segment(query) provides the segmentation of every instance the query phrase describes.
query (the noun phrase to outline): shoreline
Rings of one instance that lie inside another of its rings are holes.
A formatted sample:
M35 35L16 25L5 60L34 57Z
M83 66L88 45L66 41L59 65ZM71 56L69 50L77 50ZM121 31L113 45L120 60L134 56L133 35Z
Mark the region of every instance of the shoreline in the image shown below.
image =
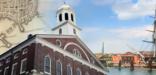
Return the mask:
M149 70L149 68L139 67L134 67L134 71L136 69L140 69ZM121 67L121 69L130 69L130 67ZM107 67L108 69L113 68L119 69L118 68L120 67ZM156 70L156 68L151 69L154 70Z

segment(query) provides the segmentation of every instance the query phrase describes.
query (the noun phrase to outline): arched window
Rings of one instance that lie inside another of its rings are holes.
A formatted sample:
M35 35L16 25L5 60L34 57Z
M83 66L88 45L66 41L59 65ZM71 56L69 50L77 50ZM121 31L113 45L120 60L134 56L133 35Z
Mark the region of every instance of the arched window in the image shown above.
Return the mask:
M73 28L73 33L76 34L76 30L74 29Z
M82 75L81 70L78 68L76 71L76 75Z
M87 72L85 72L85 75L89 75L89 73Z
M94 58L91 58L91 63L94 64L95 64Z
M62 21L62 14L59 14L59 21Z
M69 19L68 14L69 13L65 13L65 20L68 20Z
M57 39L56 41L56 45L60 47L61 47L62 43L61 45L61 40Z
M56 62L56 75L62 75L62 66L61 62Z
M71 16L71 20L74 21L74 18L72 13Z
M62 29L59 29L59 33L61 36L62 32Z
M82 58L81 54L79 50L74 48L73 50L73 54L77 57Z
M67 65L67 75L72 75L72 67L69 65Z
M49 74L51 73L51 60L49 56L45 56L44 61L44 73Z

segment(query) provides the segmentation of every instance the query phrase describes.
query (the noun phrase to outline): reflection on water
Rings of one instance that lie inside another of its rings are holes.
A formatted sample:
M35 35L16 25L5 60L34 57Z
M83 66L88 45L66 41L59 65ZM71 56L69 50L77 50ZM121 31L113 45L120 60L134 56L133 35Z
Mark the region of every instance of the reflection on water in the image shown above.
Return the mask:
M139 68L135 68L134 72L133 70L132 72L129 68L121 68L121 70L120 70L117 68L109 68L110 73L109 71L108 75L156 75L156 70L154 70L151 72L150 73L148 69Z

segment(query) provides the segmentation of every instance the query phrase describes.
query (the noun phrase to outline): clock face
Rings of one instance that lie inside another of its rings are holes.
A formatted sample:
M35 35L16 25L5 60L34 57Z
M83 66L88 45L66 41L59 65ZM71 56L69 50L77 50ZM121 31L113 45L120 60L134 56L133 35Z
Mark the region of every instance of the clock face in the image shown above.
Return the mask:
M27 38L28 34L42 33L42 28L45 28L45 26L39 17L38 10L38 0L0 0L0 54L4 53L6 51L11 48L15 46Z

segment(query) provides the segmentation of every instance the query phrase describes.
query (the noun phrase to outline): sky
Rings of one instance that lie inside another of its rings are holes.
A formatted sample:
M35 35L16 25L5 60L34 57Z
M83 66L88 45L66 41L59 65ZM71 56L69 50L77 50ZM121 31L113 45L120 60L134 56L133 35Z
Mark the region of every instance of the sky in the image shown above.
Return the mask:
M143 40L147 40L151 41L152 36L152 32L148 32L145 30L151 30L153 29L153 25L156 6L156 0L39 0L39 4L38 8L39 16L35 16L29 23L28 25L22 25L26 30L26 32L22 33L20 32L18 27L14 27L13 26L14 22L11 21L7 19L0 20L0 32L5 32L5 34L8 28L9 30L11 26L13 28L10 34L6 34L7 37L6 40L10 42L13 46L12 47L16 46L18 44L24 40L27 39L27 35L32 34L40 33L45 33L47 34L52 33L51 29L57 25L56 22L56 12L58 8L66 2L66 4L69 4L74 10L76 14L77 26L82 29L81 34L81 38L84 43L95 53L98 53L102 51L102 44L104 41L104 46L106 54L107 53L120 53L130 51L134 52L139 51L146 50L144 51L149 51L153 50L152 48L152 44L143 42ZM2 41L0 41L0 54L8 50L10 50L4 46ZM15 13L18 14L20 13ZM42 31L43 28L43 32Z
M102 48L102 44L104 41L105 53L117 53L131 51L135 52L144 50L148 51L152 50L152 44L143 42L143 40L147 40L151 41L152 35L151 31L150 33L145 30L152 30L154 18L151 16L154 16L156 5L156 0L40 0L44 2L39 6L43 8L39 8L41 15L45 16L43 18L49 26L53 28L54 27L56 26L56 11L58 7L62 5L64 1L71 6L74 10L76 14L77 26L81 28L82 29L81 34L82 38L81 38L85 43L94 53L100 53ZM43 7L48 7L46 8Z
M57 8L63 4L65 2L71 6L74 10L76 14L77 26L81 28L82 29L81 34L82 38L81 38L84 42L94 53L98 53L101 52L102 47L102 43L104 42L105 52L108 53L117 53L131 51L135 52L144 50L148 51L152 50L152 44L148 43L144 43L143 40L147 40L151 41L152 36L152 32L148 32L145 30L152 30L154 18L153 17L155 12L156 6L156 0L39 0L39 14L44 17L42 17L46 24L52 28L56 26L56 12Z

